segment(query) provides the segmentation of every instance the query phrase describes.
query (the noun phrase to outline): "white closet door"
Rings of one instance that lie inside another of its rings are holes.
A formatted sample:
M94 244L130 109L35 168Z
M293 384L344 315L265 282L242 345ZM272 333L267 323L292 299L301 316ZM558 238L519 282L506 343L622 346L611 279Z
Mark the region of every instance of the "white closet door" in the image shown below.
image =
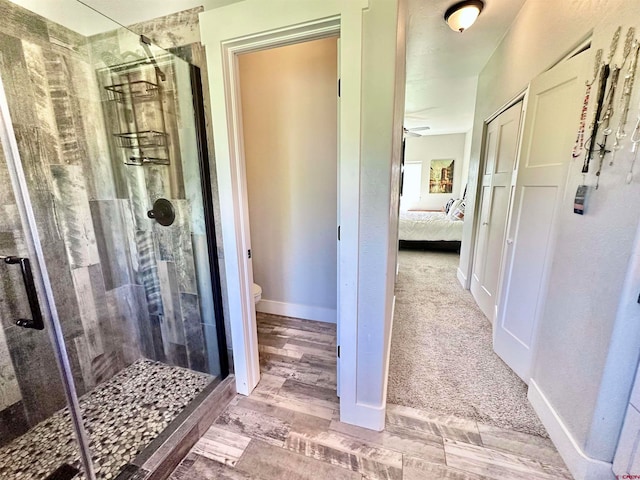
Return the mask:
M497 292L509 206L511 201L512 183L515 171L522 110L521 100L489 123L485 144L485 159L481 190L481 197L478 233L474 255L470 291L484 314L493 322L497 303Z
M553 256L558 207L563 196L565 184L581 107L581 99L584 89L583 74L586 64L587 54L583 53L558 65L530 82L515 191L508 229L497 318L494 327L494 350L527 384L530 378L530 370L536 325L544 307L550 260Z

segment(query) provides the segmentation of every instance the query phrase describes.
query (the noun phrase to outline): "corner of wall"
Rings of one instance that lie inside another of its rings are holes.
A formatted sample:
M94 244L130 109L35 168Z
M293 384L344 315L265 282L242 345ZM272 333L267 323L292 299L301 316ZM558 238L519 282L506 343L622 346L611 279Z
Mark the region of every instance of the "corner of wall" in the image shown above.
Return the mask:
M568 428L560 417L535 381L531 380L529 385L528 398L548 433L551 439L575 480L613 480L615 477L612 470L612 463L600 461L589 457L578 444Z
M382 405L376 406L359 403L347 409L340 408L340 420L341 422L350 424L376 431L381 431L385 429L386 407L386 402Z

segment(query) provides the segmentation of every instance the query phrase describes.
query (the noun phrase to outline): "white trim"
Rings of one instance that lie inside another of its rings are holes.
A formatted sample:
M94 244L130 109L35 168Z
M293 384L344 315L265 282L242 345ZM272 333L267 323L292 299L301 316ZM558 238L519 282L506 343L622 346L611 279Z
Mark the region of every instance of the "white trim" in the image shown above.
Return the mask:
M251 265L246 253L250 245L238 83L237 54L313 39L337 33L341 35L339 58L342 82L339 118L339 210L338 221L341 228L341 239L338 250L339 273L338 286L340 292L337 312L341 343L340 386L341 417L355 418L359 409L356 399L357 322L360 192L362 37L363 31L363 10L368 7L368 0L305 0L279 0L276 4L259 0L247 0L200 13L201 41L206 46L219 194L233 354L238 393L248 395L258 383L260 377L256 324L251 287L253 282ZM374 420L379 423L379 414ZM364 420L360 424L372 423Z
M540 388L534 380L530 380L528 394L528 398L535 410L553 442L575 480L607 480L615 478L612 469L612 463L605 462L591 458L583 452L571 433Z
M468 278L464 273L460 267L458 267L457 270L456 275L459 282L463 288L467 290L469 289Z
M386 412L386 401L388 392L389 373L389 363L391 356L391 340L393 337L393 328L395 316L396 296L394 295L392 300L391 313L391 317L392 321L389 330L389 339L387 342L387 348L386 353L387 365L385 366L385 370L387 373L384 378L383 390L383 394L382 398L386 400L383 403L383 410ZM384 423L386 420L386 413L383 419L382 418L383 424L382 430L384 427Z
M337 310L331 309L321 307L282 302L263 299L256 304L256 311L264 313L297 318L335 324L337 319Z
M340 421L346 423L348 423L379 432L384 430L385 426L386 412L386 402L382 405L373 405L361 403L356 403L347 418L341 414Z

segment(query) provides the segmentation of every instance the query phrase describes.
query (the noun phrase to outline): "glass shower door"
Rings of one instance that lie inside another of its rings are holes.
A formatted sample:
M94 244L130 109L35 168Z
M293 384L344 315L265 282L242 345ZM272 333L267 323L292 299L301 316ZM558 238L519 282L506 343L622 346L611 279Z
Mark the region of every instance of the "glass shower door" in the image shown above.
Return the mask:
M0 334L0 478L13 479L38 479L56 475L61 479L71 478L85 466L93 469L76 439L84 437L76 396L56 314L47 300L46 291L52 292L46 276L41 275L42 248L36 231L32 230L33 208L20 187L21 179L24 186L24 175L15 146L12 128L9 124L7 106L2 83L0 82Z

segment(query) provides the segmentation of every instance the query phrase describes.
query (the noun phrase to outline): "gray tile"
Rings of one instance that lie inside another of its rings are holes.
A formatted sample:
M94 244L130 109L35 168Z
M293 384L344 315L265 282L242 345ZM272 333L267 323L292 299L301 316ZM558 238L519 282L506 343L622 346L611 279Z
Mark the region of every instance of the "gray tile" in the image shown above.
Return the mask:
M181 299L177 281L175 266L172 262L159 261L158 264L158 272L163 308L163 316L162 329L163 339L166 345L170 343L185 345L185 335L180 302ZM164 351L169 355L168 351Z
M360 473L366 478L371 479L400 480L402 476L402 454L398 452L371 445L360 440L333 432L324 432L310 435L293 432L287 437L285 448L310 457Z
M362 476L355 472L314 459L285 450L263 442L253 440L236 466L237 469L254 477L267 479L290 480L317 480L322 479L343 480L361 480Z
M129 249L129 242L125 233L128 227L125 223L124 214L124 209L129 207L122 200L102 200L100 201L90 201L91 215L96 236L97 244L103 272L106 289L110 290L128 284L135 283L131 260L132 253Z
M29 427L22 402L19 401L9 406L1 409L0 412L0 447L1 447L28 431Z
M290 357L298 360L302 358L303 352L296 350L291 350L283 348L279 348L268 345L260 344L259 342L259 350L260 354L264 353L281 355Z
M333 359L336 355L336 349L335 345L315 342L306 340L302 340L293 338L288 341L285 348L300 349L302 352L323 357L329 356Z
M277 395L287 398L304 401L308 403L329 408L335 408L340 404L335 389L333 389L305 384L291 379L286 379Z
M240 458L249 444L251 438L218 427L214 425L201 437L193 448L192 453L205 457L230 466L234 466Z
M444 438L463 442L475 445L482 445L482 441L475 422L461 419L449 419L423 413L413 409L400 409L395 406L387 409L387 422L388 428L392 429L398 427L434 435L439 435Z
M121 342L124 358L129 364L142 356L153 359L160 360L155 354L153 342L153 330L149 313L144 287L136 285L126 285L107 292L107 297L114 329L117 333L116 338Z
M0 16L3 20L2 25L2 30L18 38L28 39L33 41L45 43L49 41L47 23L45 19L11 2L0 2Z
M202 7L197 7L192 9L186 10L173 14L161 17L155 18L146 22L134 24L128 27L134 32L146 35L152 39L153 43L165 49L188 45L193 43L200 42L200 37L198 13L202 11Z
M19 384L27 419L33 425L46 418L59 409L65 407L66 401L60 379L56 361L47 331L32 330L14 326L4 330L13 364L19 367L14 370Z
M84 178L84 173L81 167L70 165L51 165L51 172L53 183L53 188L56 210L70 263L73 268L81 267L99 263L99 257L93 227Z
M54 52L48 48L45 54L45 63L47 80L57 128L57 135L60 151L60 163L67 165L81 165L83 159L87 157L84 127L82 120L82 111L79 99L73 90L72 77L68 63L75 61L71 58Z
M25 61L33 93L34 110L37 117L42 146L43 150L46 152L45 157L50 164L63 164L63 156L60 143L59 132L57 128L56 113L54 106L56 100L51 93L51 82L55 83L55 79L50 77L43 47L27 41L22 41L22 47Z
M90 360L103 353L104 353L104 343L100 328L100 322L105 318L101 318L103 313L97 306L92 283L92 275L88 267L72 269L73 285L77 298L80 310L80 317L83 327L83 331L86 342L87 351ZM102 296L105 296L103 291Z
M258 400L252 397L239 397L236 404L240 407L262 414L277 418L283 421L294 431L299 433L312 434L328 431L331 423L329 419L324 416L317 416L313 410L301 411L288 408L283 404L278 404L277 402L269 403Z
M434 464L445 464L445 457L443 443L443 439L439 436L408 430L391 430L387 429L381 432L374 431L337 421L331 421L330 430L359 439L364 440L371 444L376 445L392 450L416 457Z
M150 315L163 315L163 299L162 299L160 282L158 274L158 267L156 262L155 251L152 233L144 230L138 230L136 234L137 257L138 265L136 283L144 286Z
M336 335L336 324L299 319L290 317L285 317L257 312L257 319L258 323L267 326L297 329L309 332L314 332L329 335Z
M478 424L479 432L485 447L517 455L523 457L534 459L552 465L561 467L565 467L564 463L550 439L531 435L481 424Z
M247 474L213 460L191 453L171 475L168 480L208 480L212 479L221 480L269 480L265 477Z
M417 458L408 456L404 456L403 461L403 480L489 480L488 477L478 475L447 467L448 466L433 463Z
M514 480L551 480L564 479L571 480L572 476L563 468L547 465L538 461L465 443L445 440L445 452L448 466L453 468L499 480L507 479Z
M189 368L205 373L209 371L207 357L203 327L201 320L200 307L197 295L186 293L180 293L180 297L181 315L184 326L186 348Z
M285 421L276 417L249 409L238 406L229 406L218 418L214 423L217 427L245 436L262 440L275 446L282 447L287 436L290 430L289 424Z

